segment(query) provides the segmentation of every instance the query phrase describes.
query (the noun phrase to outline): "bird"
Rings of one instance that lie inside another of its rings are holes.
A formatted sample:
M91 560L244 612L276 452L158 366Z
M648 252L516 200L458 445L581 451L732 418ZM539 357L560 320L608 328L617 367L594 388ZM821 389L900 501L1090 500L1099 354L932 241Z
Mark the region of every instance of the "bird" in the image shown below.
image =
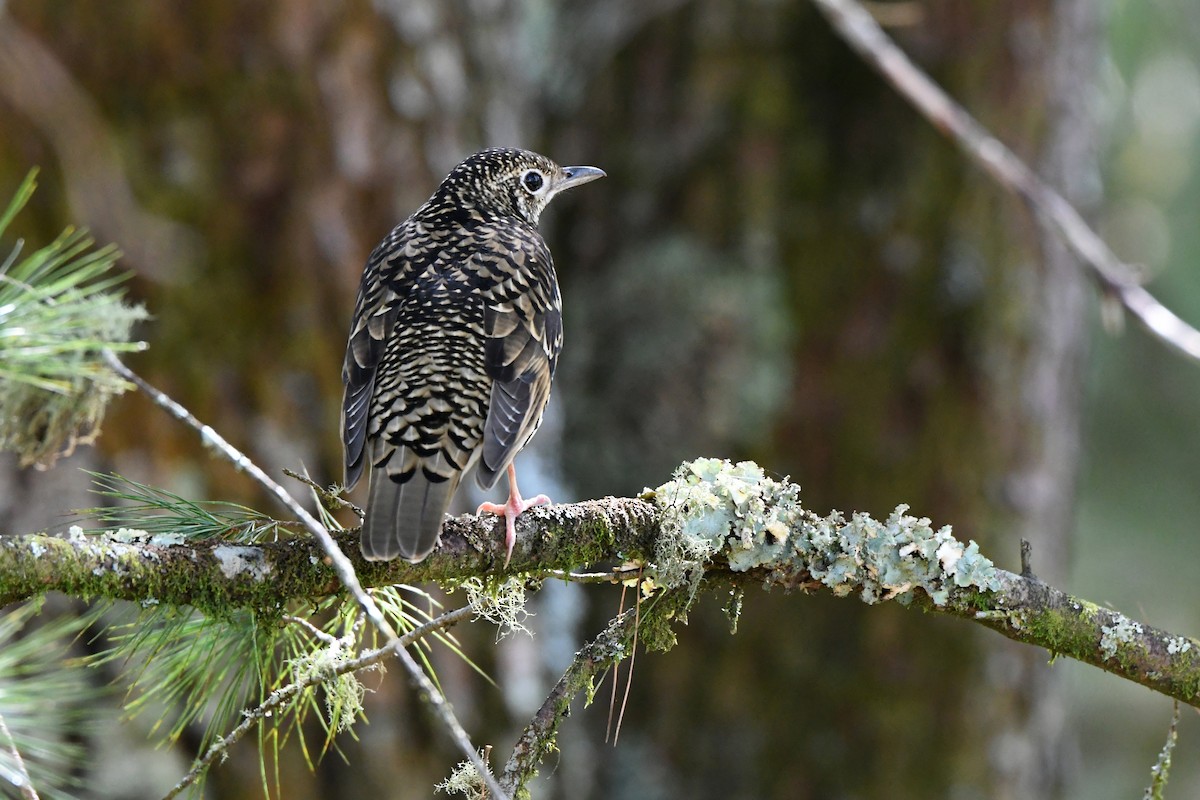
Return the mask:
M476 512L505 516L505 566L509 563L515 541L514 519L527 508L551 502L543 494L527 500L519 492L513 459L537 431L550 396L551 384L563 342L562 303L551 254L537 227L541 211L560 192L606 176L603 170L590 166L560 166L543 155L517 148L491 148L476 152L454 167L425 203L396 227L372 251L365 266L352 317L342 374L344 388L341 425L345 464L344 485L348 491L368 472L368 498L361 530L361 551L366 560L385 561L399 557L418 564L436 547L448 505L466 471L475 466L478 485L487 490L506 472L510 494L504 504L483 503Z

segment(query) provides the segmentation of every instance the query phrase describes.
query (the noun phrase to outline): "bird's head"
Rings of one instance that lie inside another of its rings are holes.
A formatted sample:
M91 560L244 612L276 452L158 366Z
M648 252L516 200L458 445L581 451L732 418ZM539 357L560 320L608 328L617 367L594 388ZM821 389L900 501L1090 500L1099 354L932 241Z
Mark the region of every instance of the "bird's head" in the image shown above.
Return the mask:
M536 226L541 213L553 197L563 190L606 176L604 171L590 166L576 166L562 167L544 156L525 150L509 148L491 148L474 154L455 167L443 183L439 191L446 191L482 211L507 216L516 216Z

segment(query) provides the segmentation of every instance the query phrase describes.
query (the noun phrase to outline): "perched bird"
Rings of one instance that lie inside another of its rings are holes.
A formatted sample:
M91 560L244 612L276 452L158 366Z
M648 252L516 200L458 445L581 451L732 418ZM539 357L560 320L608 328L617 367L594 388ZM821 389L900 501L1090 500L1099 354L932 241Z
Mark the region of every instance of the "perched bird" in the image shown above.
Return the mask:
M603 170L588 166L561 167L545 157L525 150L495 148L475 153L453 169L430 198L372 251L365 268L353 316L343 369L344 395L342 417L346 488L352 488L370 464L369 495L361 538L362 553L368 560L389 560L399 556L415 563L425 558L436 545L445 512L463 474L474 464L479 485L487 490L507 470L510 497L504 505L485 503L478 509L506 516L506 564L515 542L514 518L530 506L550 502L547 497L521 498L512 461L540 426L562 342L561 299L550 251L536 228L540 213L557 193L604 176Z

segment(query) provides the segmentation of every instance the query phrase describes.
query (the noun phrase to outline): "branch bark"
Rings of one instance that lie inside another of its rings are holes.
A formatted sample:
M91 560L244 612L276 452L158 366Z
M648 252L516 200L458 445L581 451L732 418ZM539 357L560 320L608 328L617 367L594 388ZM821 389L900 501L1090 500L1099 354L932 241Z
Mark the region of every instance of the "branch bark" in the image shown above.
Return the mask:
M37 535L0 537L0 604L16 602L54 590L77 596L190 605L217 615L237 607L276 609L292 601L317 599L343 590L319 543L308 537L251 546L209 542L162 546L113 535L61 537ZM982 624L1014 640L1048 649L1052 655L1074 658L1200 709L1200 642L1139 622L1031 578L996 568L994 589L952 587L941 605L925 592L913 592L913 606ZM477 576L498 580L513 574L552 579L555 571L607 559L653 561L664 534L665 510L653 503L634 498L609 499L531 510L519 518L517 543L511 563L504 569L499 520L467 516L447 520L438 550L423 564L364 562L357 554L354 531L338 532L338 544L349 554L364 586L454 580ZM763 566L741 572L730 567L729 550L722 550L703 568L706 584L821 591L824 587L805 567Z
M90 536L74 529L66 536L39 534L0 537L0 606L29 599L51 590L82 598L101 597L151 604L189 605L218 616L238 607L273 613L290 601L318 599L344 590L319 542L307 535L249 546L216 540L163 545L166 536L138 536L136 530ZM359 553L357 529L331 533L365 587L532 573L542 575L610 557L649 558L661 517L655 506L639 499L609 499L529 510L518 519L518 541L508 568L503 568L503 521L493 515L464 516L446 521L438 549L422 563L365 561Z

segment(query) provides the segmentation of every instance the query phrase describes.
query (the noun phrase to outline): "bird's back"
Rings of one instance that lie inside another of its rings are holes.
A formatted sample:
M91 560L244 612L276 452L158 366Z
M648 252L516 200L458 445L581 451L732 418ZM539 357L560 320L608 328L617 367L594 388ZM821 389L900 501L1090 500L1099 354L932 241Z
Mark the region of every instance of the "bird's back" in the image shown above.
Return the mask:
M513 148L478 152L457 166L421 208L391 232L370 255L359 291L344 366L343 435L348 489L369 469L370 488L362 539L364 555L371 559L423 559L436 544L442 518L463 474L477 462L479 484L489 489L537 429L550 394L551 381L562 342L561 301L550 253L536 226L539 213L557 192L604 175L594 167L560 167L543 156Z
M506 378L523 353L505 353L501 344L525 318L536 316L536 306L558 301L558 288L545 243L532 225L438 216L423 208L395 229L371 257L357 304L343 375L346 383L344 422L348 487L356 483L368 461L371 467L370 493L363 533L364 552L368 558L421 560L435 545L443 516L464 472L481 457L495 373ZM511 459L503 460L502 450L514 452L530 438L541 416L541 406L531 422L512 412L492 425L499 430L518 422L511 438L524 437L514 448L501 439L491 444L494 462L480 469L480 480L490 486ZM553 364L545 375L547 397Z

